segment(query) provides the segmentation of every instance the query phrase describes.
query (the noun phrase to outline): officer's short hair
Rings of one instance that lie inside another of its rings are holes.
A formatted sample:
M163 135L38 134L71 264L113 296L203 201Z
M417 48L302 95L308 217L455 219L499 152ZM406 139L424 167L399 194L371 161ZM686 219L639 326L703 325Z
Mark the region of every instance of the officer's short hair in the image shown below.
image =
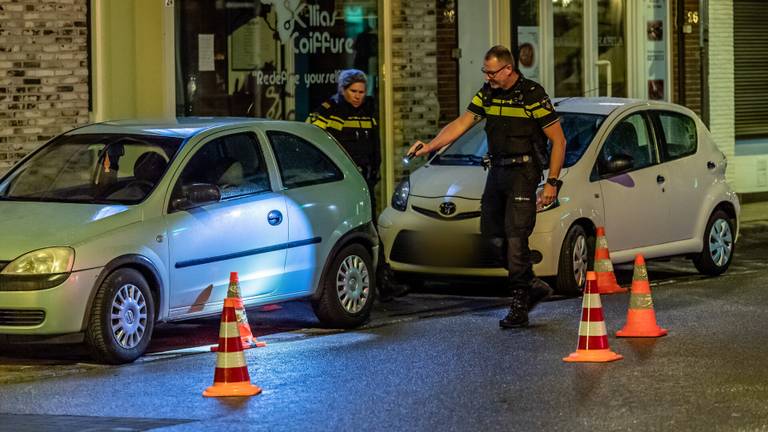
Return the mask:
M356 69L348 69L340 71L338 78L338 89L339 95L350 86L355 83L360 83L367 84L367 78L364 72L360 70Z
M490 60L491 58L495 58L501 62L513 65L513 68L517 69L516 61L510 50L506 47L501 45L496 45L489 49L485 55L484 60Z

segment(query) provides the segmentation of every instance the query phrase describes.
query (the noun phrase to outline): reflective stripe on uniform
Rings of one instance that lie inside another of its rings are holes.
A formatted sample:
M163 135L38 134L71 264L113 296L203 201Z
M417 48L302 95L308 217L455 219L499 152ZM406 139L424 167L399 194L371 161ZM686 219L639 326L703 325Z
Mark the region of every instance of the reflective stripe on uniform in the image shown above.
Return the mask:
M486 115L498 116L507 117L529 118L524 108L520 107L513 107L496 105L492 105L484 108Z

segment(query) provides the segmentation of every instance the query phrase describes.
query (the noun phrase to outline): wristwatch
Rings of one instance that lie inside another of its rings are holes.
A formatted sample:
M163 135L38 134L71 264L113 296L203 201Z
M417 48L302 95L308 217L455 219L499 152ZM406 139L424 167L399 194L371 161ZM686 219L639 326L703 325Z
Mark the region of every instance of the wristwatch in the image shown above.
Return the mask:
M558 178L553 177L549 177L548 179L547 177L546 183L559 189L560 189L563 183L563 181L558 179Z

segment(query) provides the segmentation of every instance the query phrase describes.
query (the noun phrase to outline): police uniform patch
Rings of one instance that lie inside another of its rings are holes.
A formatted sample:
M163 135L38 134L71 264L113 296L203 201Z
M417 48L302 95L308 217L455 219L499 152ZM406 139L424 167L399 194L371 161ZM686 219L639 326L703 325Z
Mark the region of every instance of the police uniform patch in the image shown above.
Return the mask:
M549 111L554 111L554 108L549 98L545 98L545 99L541 101L541 103L542 107Z

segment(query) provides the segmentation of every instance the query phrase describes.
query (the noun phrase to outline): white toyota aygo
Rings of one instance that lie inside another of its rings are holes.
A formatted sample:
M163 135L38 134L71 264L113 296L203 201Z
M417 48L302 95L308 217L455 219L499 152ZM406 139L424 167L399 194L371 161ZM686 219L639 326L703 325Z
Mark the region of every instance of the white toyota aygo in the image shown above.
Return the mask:
M557 290L562 293L578 293L584 288L587 270L593 266L596 227L604 226L613 263L629 262L640 252L647 259L675 256L688 256L702 274L717 275L725 272L732 261L740 211L738 197L725 180L726 161L703 122L689 109L672 103L613 98L567 98L554 100L567 139L566 158L560 177L564 182L555 205L539 210L530 243L536 275L556 277ZM481 166L481 158L488 150L482 122L413 172L397 186L390 205L378 218L378 230L383 245L384 269L390 280L413 284L434 276L506 276L506 271L479 236L481 198L487 173Z

